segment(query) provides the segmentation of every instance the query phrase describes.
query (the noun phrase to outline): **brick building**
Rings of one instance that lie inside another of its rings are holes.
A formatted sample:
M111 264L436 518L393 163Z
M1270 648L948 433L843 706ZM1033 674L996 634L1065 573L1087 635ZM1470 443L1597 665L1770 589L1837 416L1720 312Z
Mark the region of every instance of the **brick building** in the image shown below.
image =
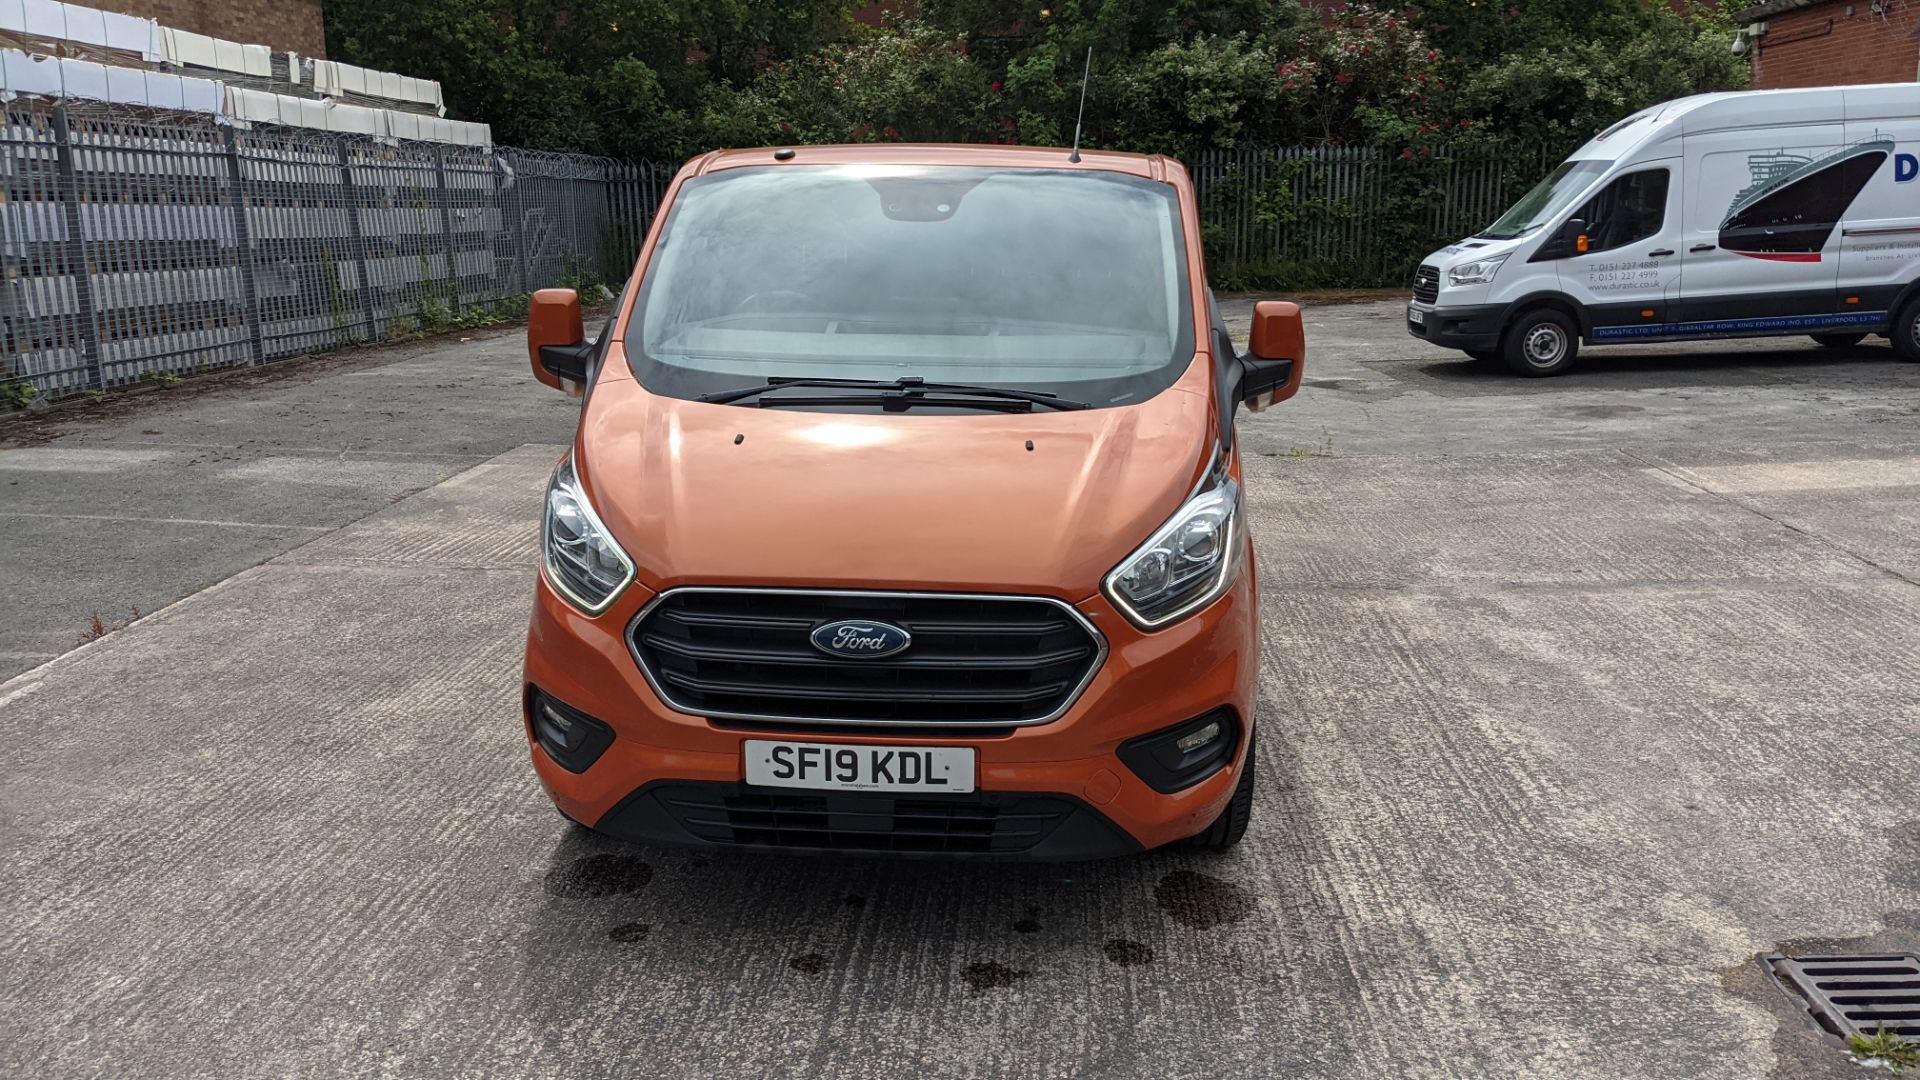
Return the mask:
M1770 0L1736 11L1751 61L1753 88L1764 89L1828 85L1914 81L1920 78L1920 5L1916 0Z
M304 57L324 58L326 54L322 18L322 0L80 0L103 9L157 20L160 24L219 38L264 44L275 50L296 52Z

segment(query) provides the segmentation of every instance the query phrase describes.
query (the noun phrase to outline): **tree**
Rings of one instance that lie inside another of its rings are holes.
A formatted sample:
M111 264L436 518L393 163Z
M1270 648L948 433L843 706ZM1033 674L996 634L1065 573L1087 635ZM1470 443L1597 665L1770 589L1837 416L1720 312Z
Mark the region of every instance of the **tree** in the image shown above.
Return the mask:
M1468 73L1464 108L1485 119L1490 131L1509 137L1523 136L1570 144L1581 141L1626 115L1660 102L1695 93L1745 89L1748 82L1748 65L1729 50L1736 30L1730 20L1714 10L1697 5L1681 13L1656 4L1648 8L1636 32L1620 40L1596 40L1518 51Z
M324 10L331 53L356 64L439 79L452 116L491 123L499 141L530 147L635 156L679 156L700 141L694 119L711 87L740 85L758 74L766 58L799 55L844 34L849 0L331 0Z

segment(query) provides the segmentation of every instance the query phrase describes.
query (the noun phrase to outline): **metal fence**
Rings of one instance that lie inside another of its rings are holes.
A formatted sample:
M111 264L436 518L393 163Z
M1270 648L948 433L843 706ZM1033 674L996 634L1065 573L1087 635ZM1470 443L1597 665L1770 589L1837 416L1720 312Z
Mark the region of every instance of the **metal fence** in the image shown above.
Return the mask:
M625 277L674 169L670 166L522 150L390 141L271 126L234 128L204 117L74 102L61 107L23 98L6 103L0 138L0 315L6 334L0 362L0 407L33 394L56 397L204 370L256 364L504 311L541 286L587 280L617 283ZM1222 281L1247 268L1330 266L1353 285L1395 279L1436 244L1487 224L1560 155L1547 149L1492 157L1403 158L1368 147L1207 150L1189 163L1198 189L1212 272Z
M265 362L455 321L570 278L616 280L630 261L670 172L593 157L422 143L399 143L270 126L239 129L196 116L71 103L61 108L19 99L6 104L0 139L0 313L5 329L0 386L27 384L48 397L123 386L149 378Z
M1564 156L1564 148L1543 145L1489 152L1439 150L1425 153L1360 146L1215 149L1202 152L1187 164L1195 182L1211 267L1217 271L1240 267L1327 265L1352 277L1396 280L1433 247L1486 227Z

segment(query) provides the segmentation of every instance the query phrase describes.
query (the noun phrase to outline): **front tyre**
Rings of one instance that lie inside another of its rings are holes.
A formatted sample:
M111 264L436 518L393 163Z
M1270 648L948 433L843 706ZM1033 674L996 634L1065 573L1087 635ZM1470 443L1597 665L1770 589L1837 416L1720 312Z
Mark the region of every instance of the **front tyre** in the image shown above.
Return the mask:
M1889 337L1897 354L1903 359L1912 362L1920 362L1920 296L1903 306L1889 331Z
M1562 374L1571 368L1579 346L1578 331L1572 320L1555 309L1543 308L1524 313L1507 330L1502 342L1502 355L1510 371L1527 377L1544 377Z
M1229 803L1217 819L1205 830L1190 838L1186 843L1194 847L1212 850L1224 850L1235 846L1243 837L1250 823L1254 794L1255 759L1253 755L1254 741L1250 733L1241 774Z

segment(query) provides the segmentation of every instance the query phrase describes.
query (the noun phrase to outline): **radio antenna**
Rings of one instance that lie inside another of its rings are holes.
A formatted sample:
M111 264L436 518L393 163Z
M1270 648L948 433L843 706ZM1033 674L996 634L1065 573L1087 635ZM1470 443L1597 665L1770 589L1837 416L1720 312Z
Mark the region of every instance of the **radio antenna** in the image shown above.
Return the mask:
M1092 46L1089 46L1083 71L1083 80L1073 144L1069 159L1073 163L1079 163L1081 159L1079 151L1087 90L1090 73Z

